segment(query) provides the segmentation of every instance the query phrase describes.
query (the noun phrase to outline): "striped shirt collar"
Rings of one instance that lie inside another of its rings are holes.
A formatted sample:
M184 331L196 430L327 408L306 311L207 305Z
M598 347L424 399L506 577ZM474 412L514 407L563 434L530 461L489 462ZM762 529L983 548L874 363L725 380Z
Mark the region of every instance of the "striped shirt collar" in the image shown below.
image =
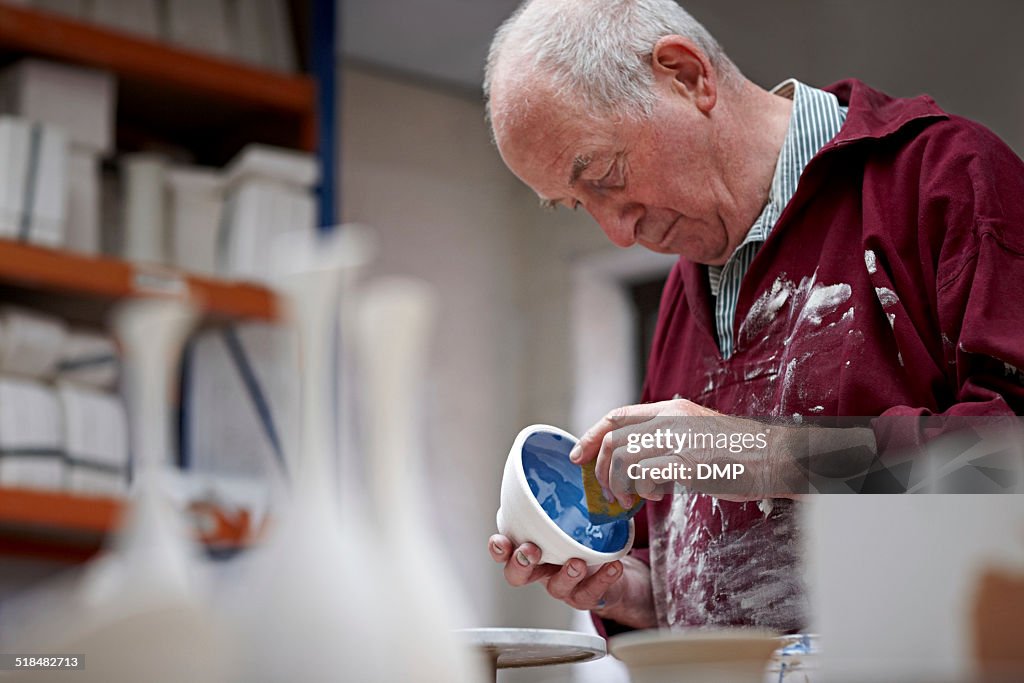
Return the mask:
M766 205L726 264L720 267L708 266L707 271L711 291L714 296L714 313L719 347L724 359L733 354L733 329L742 281L760 247L775 226L785 207L795 193L799 179L805 167L818 151L838 133L845 121L847 109L840 106L837 98L830 93L807 86L790 78L771 91L794 101L788 129L780 150Z
M806 85L794 79L787 79L770 91L794 101L789 126L781 148L771 185L767 204L725 266L707 266L712 293L717 297L720 289L723 272L746 245L765 242L786 205L794 194L802 171L818 151L837 134L845 121L847 108L841 107L835 95Z

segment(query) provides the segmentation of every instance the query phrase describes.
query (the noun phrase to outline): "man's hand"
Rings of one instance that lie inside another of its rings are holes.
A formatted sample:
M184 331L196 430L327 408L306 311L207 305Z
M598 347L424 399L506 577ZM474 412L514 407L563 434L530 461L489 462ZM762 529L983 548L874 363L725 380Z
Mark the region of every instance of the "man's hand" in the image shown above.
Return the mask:
M635 558L629 557L603 565L590 574L585 563L582 559L572 559L562 566L540 563L541 550L533 543L525 543L516 548L506 536L496 534L489 538L488 549L493 561L504 564L505 579L511 586L522 586L535 582L542 582L550 595L576 609L592 611L600 616L634 628L650 628L656 626L649 567Z
M772 498L799 498L816 490L828 490L838 481L866 473L878 454L873 429L858 426L832 427L767 424L751 419L724 415L684 399L628 406L610 412L582 436L569 455L573 463L582 464L596 459L595 472L602 487L625 507L632 507L634 494L656 501L679 485L726 500L741 502ZM671 465L670 471L689 473L672 480L630 477L632 465L634 474ZM699 465L707 472L709 464L725 468L742 465L742 472L733 477L718 475L699 477ZM651 445L658 432L667 439ZM716 438L710 446L704 435ZM700 436L687 443L684 437Z
M782 426L770 427L750 419L725 416L683 398L655 403L626 406L610 412L582 436L570 455L571 461L580 464L596 459L596 474L601 485L625 507L632 507L634 493L650 500L660 500L673 482L659 484L649 479L633 480L627 475L630 465L639 464L646 468L661 467L671 464L686 468L695 474L697 465L727 462L743 464L743 477L736 481L694 478L674 482L692 490L703 491L723 499L737 501L757 500L768 497L791 497L785 482L802 480L790 451L796 430ZM671 444L661 448L638 447L640 436L662 430L681 435L688 431L730 435L763 433L769 429L772 433L767 448L744 448L742 452L703 447L678 448ZM631 434L634 448L630 451Z

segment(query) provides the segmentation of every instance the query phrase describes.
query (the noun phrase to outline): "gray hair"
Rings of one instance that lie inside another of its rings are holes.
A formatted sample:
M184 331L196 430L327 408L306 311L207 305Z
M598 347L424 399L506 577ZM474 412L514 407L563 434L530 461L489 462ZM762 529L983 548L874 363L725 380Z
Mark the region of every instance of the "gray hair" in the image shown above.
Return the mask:
M673 0L526 0L499 28L491 44L485 71L484 90L488 119L492 120L491 93L496 73L503 82L518 79L522 85L539 75L548 76L547 85L583 104L587 112L619 114L630 117L651 115L655 99L650 61L654 46L665 35L679 35L690 39L703 50L724 81L739 73L710 33ZM516 108L518 101L503 103L508 108Z

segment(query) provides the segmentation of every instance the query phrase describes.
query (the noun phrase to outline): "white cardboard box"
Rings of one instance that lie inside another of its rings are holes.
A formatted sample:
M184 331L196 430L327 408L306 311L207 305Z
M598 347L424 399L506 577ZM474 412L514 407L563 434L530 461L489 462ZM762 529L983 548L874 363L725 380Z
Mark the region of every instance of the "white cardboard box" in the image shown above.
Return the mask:
M316 207L311 193L266 180L256 179L239 183L229 193L226 205L224 250L221 256L222 272L225 276L265 283L270 280L273 254L269 247L281 233L299 230L315 230Z
M29 380L6 378L0 378L0 453L0 485L56 490L60 488L65 465L62 455L62 423L59 405L55 392L45 385Z
M65 130L70 142L102 154L109 154L113 149L114 114L116 101L116 80L110 72L83 67L60 64L37 59L23 59L0 72L0 111L21 117L55 125Z
M120 374L120 360L117 346L112 336L84 328L71 328L67 333L60 348L56 377L58 381L102 390L111 390L115 388Z
M160 155L148 153L124 154L121 159L123 198L123 219L124 257L132 261L159 264L166 263L166 213L165 206L166 160Z
M96 495L119 495L125 493L128 487L129 445L127 422L124 407L119 396L87 388L64 384L56 389L64 421L62 448L67 459L67 488L71 491Z
M64 320L31 310L10 306L0 306L0 371L5 374L44 379L52 378L55 374L67 333Z
M98 154L87 148L72 146L68 160L68 182L66 232L65 246L71 250L87 254L98 254L101 250L100 179L100 159Z
M319 177L319 166L312 154L252 143L243 149L224 170L227 189L219 256L220 272L226 276L266 282L270 274L272 253L268 247L280 233L297 230L314 230L316 225L316 205L311 189Z
M311 190L319 180L319 166L315 155L305 152L255 143L246 146L232 160L225 169L225 183L230 186L242 181L254 179L270 180L297 189Z
M64 240L68 152L66 138L62 130L56 127L9 116L0 116L0 236L54 246L61 245Z
M223 178L219 171L197 167L178 167L169 170L166 176L167 188L167 228L169 232L171 262L174 266L198 273L211 275L217 273L217 249L224 205Z

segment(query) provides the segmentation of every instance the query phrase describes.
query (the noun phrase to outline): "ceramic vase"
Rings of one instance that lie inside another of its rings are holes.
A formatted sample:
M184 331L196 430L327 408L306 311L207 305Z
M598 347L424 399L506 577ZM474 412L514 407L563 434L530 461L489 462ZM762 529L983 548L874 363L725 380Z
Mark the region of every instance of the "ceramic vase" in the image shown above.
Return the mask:
M143 681L170 682L186 680L212 683L226 680L225 635L206 606L207 598L197 550L180 513L171 504L163 470L168 458L170 439L169 402L174 373L188 332L195 318L192 308L177 300L134 300L118 307L112 324L123 346L130 430L136 472L132 498L127 505L124 522L110 549L86 567L79 585L62 607L61 619L44 634L37 634L34 651L84 654L84 669L66 673L77 682Z
M401 625L404 648L397 656L403 666L400 681L452 681L469 682L487 680L479 655L457 638L452 629L471 625L470 609L455 580L455 570L445 562L444 542L432 525L434 507L444 503L425 494L424 429L425 382L436 303L427 284L407 278L381 278L361 291L356 326L363 415L363 435L371 478L372 506L377 513L377 525L385 540L385 566L390 568L395 599L402 609Z
M278 282L290 321L297 327L301 352L302 418L297 468L292 474L290 503L286 508L272 510L272 525L265 543L254 551L237 586L230 614L237 640L237 682L322 681L388 682L401 680L394 660L405 644L391 636L396 627L389 611L396 597L383 578L377 540L369 532L364 510L353 499L338 497L337 460L333 426L334 366L332 348L338 310L347 299L348 282L370 251L366 234L353 229L340 228L335 235L319 239L304 233L292 233L274 244Z

